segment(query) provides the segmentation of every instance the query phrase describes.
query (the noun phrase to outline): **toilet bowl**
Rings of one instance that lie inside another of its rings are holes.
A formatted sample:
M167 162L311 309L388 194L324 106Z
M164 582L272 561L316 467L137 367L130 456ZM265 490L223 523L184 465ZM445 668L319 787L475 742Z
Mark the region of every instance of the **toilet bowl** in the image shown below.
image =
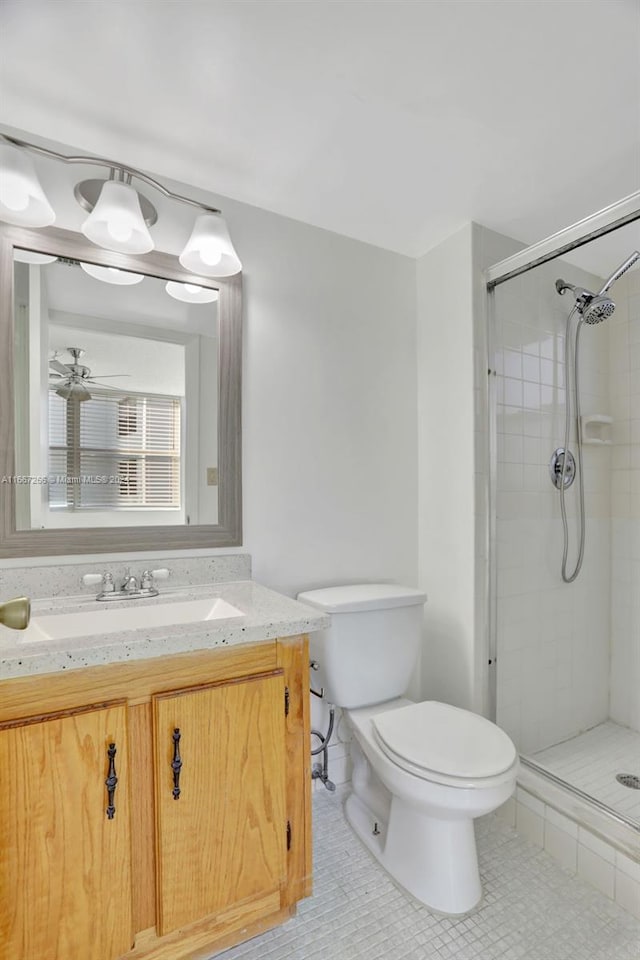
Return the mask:
M387 703L344 712L354 736L352 747L352 791L345 804L346 817L356 833L397 882L420 901L441 913L457 915L474 909L482 899L473 820L498 808L514 791L518 765L516 751L510 739L497 726L474 714L439 702L414 703L402 698ZM450 739L446 732L453 722L457 736ZM451 753L442 752L448 742ZM465 744L464 731L469 731Z
M397 883L431 909L456 916L476 908L482 897L473 820L492 811L506 801L515 789L518 761L515 747L507 735L484 717L438 701L413 702L404 697L417 657L422 629L422 609L427 597L420 591L391 584L364 584L320 589L299 594L298 599L331 615L331 627L311 635L310 651L329 702L341 707L352 732L352 789L345 803L346 816L355 832Z

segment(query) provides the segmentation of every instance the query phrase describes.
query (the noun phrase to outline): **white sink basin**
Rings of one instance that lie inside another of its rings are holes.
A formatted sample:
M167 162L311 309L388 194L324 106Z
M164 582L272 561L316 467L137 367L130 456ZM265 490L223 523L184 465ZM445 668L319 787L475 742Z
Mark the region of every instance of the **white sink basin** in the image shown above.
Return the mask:
M94 610L75 613L42 615L33 617L28 627L20 633L12 632L14 639L29 642L63 639L139 629L146 629L191 623L231 619L243 616L243 612L221 598L208 598L188 601L154 604L149 606L139 605L115 609L108 604L97 603Z

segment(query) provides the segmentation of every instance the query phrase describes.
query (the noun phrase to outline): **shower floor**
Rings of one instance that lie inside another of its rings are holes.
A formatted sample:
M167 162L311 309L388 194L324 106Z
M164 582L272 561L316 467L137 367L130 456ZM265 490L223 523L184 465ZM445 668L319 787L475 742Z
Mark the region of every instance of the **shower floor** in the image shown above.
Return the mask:
M618 773L633 774L640 777L640 733L611 721L607 721L570 739L532 754L531 759L569 784L574 786L618 812L640 823L640 790L625 787L615 780Z

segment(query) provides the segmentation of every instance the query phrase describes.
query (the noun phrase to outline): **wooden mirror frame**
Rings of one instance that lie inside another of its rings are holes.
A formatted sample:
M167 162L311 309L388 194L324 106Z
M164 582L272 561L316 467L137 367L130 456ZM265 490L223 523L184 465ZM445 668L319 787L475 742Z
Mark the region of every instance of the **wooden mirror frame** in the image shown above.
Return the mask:
M163 279L192 283L219 290L218 311L218 523L207 525L120 526L26 530L16 530L15 484L0 481L0 558L70 555L112 552L230 547L242 544L241 411L242 274L222 279L201 278L182 270L175 257L159 252L133 256L108 251L96 246L77 233L55 228L32 230L1 224L0 229L0 478L15 476L14 345L13 289L14 283L14 247L127 270Z

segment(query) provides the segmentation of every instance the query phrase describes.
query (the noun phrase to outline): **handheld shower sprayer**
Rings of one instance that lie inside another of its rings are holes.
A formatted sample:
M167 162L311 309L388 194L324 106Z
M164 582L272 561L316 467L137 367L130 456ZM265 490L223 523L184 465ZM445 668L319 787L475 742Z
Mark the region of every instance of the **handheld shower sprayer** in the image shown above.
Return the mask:
M615 303L607 294L610 289L640 258L640 251L634 251L607 279L597 294L558 278L555 283L557 293L562 295L569 289L575 298L575 303L568 316L566 326L567 383L566 387L564 447L556 450L552 459L552 479L559 491L564 535L564 544L561 570L563 582L572 583L578 576L583 562L585 542L585 517L582 448L581 406L579 382L579 351L580 335L583 322L590 325L599 323L609 318L615 310ZM578 479L579 501L579 537L578 554L574 569L570 574L567 567L569 544L569 537L565 498L565 488L571 485L577 474ZM571 413L572 393L575 404L575 419L577 446L577 472L572 464L573 458L569 450L570 429L572 421ZM576 312L579 317L572 341L571 332L571 321Z
M611 275L607 280L599 292L597 296L603 296L617 280L621 278L623 274L627 272L640 258L640 251L634 251Z

